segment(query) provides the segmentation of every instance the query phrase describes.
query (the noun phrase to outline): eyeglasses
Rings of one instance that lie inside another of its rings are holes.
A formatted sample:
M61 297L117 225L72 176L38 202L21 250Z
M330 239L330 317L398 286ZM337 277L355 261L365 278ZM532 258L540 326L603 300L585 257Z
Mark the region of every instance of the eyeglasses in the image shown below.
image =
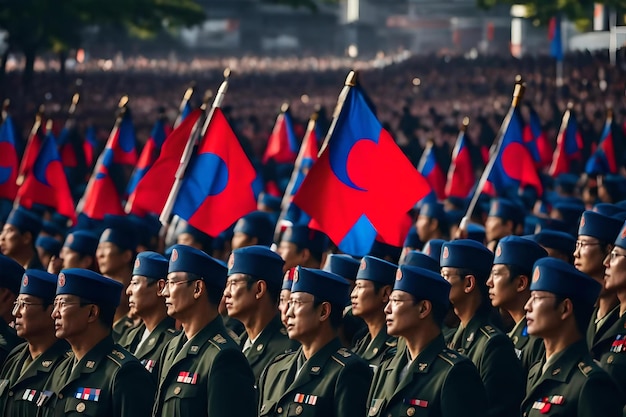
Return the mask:
M398 306L405 302L414 301L411 299L407 299L393 298L391 297L390 296L389 301L393 306Z
M305 304L314 302L314 300L299 300L291 299L287 301L287 305L288 309L292 309L300 308Z
M177 281L173 281L168 279L165 281L164 287L170 288L180 284L183 283L187 283L197 281L195 280L189 279Z
M613 261L619 257L626 257L626 254L621 254L614 251L612 251L609 253L609 257L610 261Z
M225 287L231 291L232 291L234 287L236 287L239 283L246 282L246 284L249 280L248 278L244 277L235 279L229 280L227 280L226 285Z
M533 306L535 303L535 301L543 299L552 298L556 298L556 296L555 295L551 295L541 296L535 294L531 294L529 301Z
M81 303L82 302L78 301L73 302L65 300L60 299L62 300L54 300L53 304L54 308L55 309L60 310L64 310L67 306L74 305L80 305Z
M18 299L13 303L14 306L13 311L21 310L22 309L28 306L42 306L43 304L44 303L40 303L28 302L24 300Z
M588 246L594 246L602 244L599 242L593 242L583 241L577 240L575 244L575 250L583 249L584 248Z

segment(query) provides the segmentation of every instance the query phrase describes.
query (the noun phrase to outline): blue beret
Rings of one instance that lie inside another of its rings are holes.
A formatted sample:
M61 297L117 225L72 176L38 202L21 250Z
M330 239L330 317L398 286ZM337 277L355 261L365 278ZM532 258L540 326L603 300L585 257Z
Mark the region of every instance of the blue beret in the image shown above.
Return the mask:
M450 210L446 212L446 223L444 224L451 225L459 225L462 220L462 219L465 215L465 211L461 210Z
M482 243L485 241L486 236L485 227L481 225L474 223L469 223L467 226L467 238Z
M591 211L585 211L582 215L579 225L578 234L593 237L604 242L611 243L615 241L623 222L617 219Z
M93 233L88 231L82 230L76 230L68 235L64 243L64 247L68 247L70 249L83 255L87 255L94 256L96 252L99 241L99 237Z
M529 274L532 270L532 265L539 259L548 256L547 251L534 241L517 236L507 236L500 240L496 248L493 264L501 264L512 265L522 269L522 271L528 271Z
M438 202L430 202L425 204L421 207L419 215L425 216L432 219L437 219L440 223L440 227L443 228L447 227L447 217L446 213L444 209L444 205Z
M227 276L227 266L222 262L210 256L204 252L195 248L189 246L176 244L172 248L169 264L168 273L175 272L186 272L195 274L201 277L209 285L223 289L225 288Z
M287 290L291 291L291 290L293 283L293 279L295 272L295 267L290 269L284 273L281 289L282 290Z
M166 279L168 272L169 261L164 256L158 253L149 251L145 251L137 254L134 264L132 275L144 276L150 280Z
M350 283L339 275L329 272L316 269L304 268L297 265L291 290L293 292L304 292L314 295L318 301L327 301L334 305L345 306L349 298Z
M414 248L421 248L423 245L418 236L416 227L412 226L409 230L404 242L403 247Z
M532 280L530 287L530 291L545 291L574 300L584 302L591 306L595 303L600 292L601 288L601 284L578 270L572 265L556 258L546 257L537 261L534 266Z
M161 225L157 218L157 223L154 223L154 216L150 216L142 217L135 215L127 215L127 221L131 223L136 234L136 242L141 245L148 246L150 245L153 238L158 235Z
M18 294L21 283L22 276L24 273L24 268L19 263L5 255L0 254L0 288L7 288L15 294Z
M605 189L610 196L613 201L619 201L623 199L626 194L626 178L620 175L610 174L603 177L601 186Z
M259 245L268 246L268 247L272 244L274 232L274 222L268 213L259 211L254 211L238 220L234 229L234 233L243 233L251 237L256 237Z
M524 236L524 238L531 240L545 248L554 249L568 255L572 255L575 250L576 238L565 232L546 229L539 232L539 233L532 235Z
M188 234L192 236L194 240L204 247L211 247L213 242L213 238L207 234L198 229L191 225L187 222L185 220L181 219L177 225L176 230L176 236L183 234Z
M547 217L539 217L538 222L541 227L540 230L553 230L565 232L569 233L572 232L576 232L575 228L576 222L567 224L565 221L559 219L555 219Z
M23 275L19 292L21 294L26 294L41 298L46 301L50 302L55 298L57 283L57 276L53 274L40 270L32 269L27 269Z
M118 216L106 215L104 220L106 227L100 236L99 243L109 242L114 244L123 251L130 250L134 252L137 247L137 232L135 227L130 220L123 216Z
M393 289L406 292L414 296L416 300L427 300L444 307L450 306L449 295L451 286L440 274L424 268L406 265L401 265L398 270L395 283Z
M275 252L264 246L257 245L237 249L232 252L229 258L228 268L228 275L240 273L254 276L277 286L282 283L283 275L284 260Z
M576 186L578 181L578 177L576 175L568 173L564 173L566 174L561 174L557 177L555 181L555 185L561 187L564 191L569 193L573 192Z
M5 223L12 225L18 229L23 233L28 232L32 233L34 240L40 232L42 228L42 221L41 217L20 207L19 207L11 211Z
M625 210L615 204L605 203L599 203L595 205L594 206L592 211L608 216L613 216L619 213L625 212L623 211Z
M564 202L557 202L553 207L553 211L557 210L560 214L562 219L565 223L571 224L575 224L579 222L581 214L585 211L585 205L580 203Z
M430 239L424 246L422 252L428 256L434 259L439 263L441 255L442 247L446 241L442 239Z
M626 224L623 224L622 227L619 232L614 243L615 245L620 247L626 249Z
M273 211L280 211L281 207L282 199L280 198L264 192L259 196L259 200L261 204L265 205L267 208Z
M626 211L626 200L623 200L616 202L614 205L621 209Z
M514 223L519 224L523 223L525 213L523 209L509 200L503 198L491 199L491 201L488 216L496 217L501 218L505 220L512 220Z
M60 252L62 245L58 240L52 237L48 236L39 236L36 241L35 246L43 248L47 252L54 256L58 256Z
M393 284L398 266L390 262L371 256L364 256L361 261L359 269L356 276L356 280L360 279L378 282L384 285L393 285Z
M99 305L118 306L123 288L122 284L112 279L103 276L93 271L79 268L62 269L58 277L56 291L56 295L61 295L65 294L74 295Z
M439 262L433 258L421 252L417 251L410 251L405 257L403 265L418 267L430 270L439 274L440 270Z
M375 240L368 254L375 257L383 259L386 258L390 258L393 262L397 263L402 253L402 247L395 246Z
M321 232L309 228L309 227L301 225L295 225L286 229L283 234L281 240L287 242L293 243L301 249L308 249L314 253L320 253L325 251L328 245L329 241L328 237Z
M343 254L331 254L327 256L323 271L331 272L351 281L355 281L360 265L360 261L349 255Z
M66 230L59 225L54 222L46 220L42 222L42 230L49 235L53 236L58 235L64 235L65 231Z
M440 263L440 267L450 267L466 269L485 276L490 273L494 257L493 253L483 245L475 241L467 239L462 239L444 243L441 254Z

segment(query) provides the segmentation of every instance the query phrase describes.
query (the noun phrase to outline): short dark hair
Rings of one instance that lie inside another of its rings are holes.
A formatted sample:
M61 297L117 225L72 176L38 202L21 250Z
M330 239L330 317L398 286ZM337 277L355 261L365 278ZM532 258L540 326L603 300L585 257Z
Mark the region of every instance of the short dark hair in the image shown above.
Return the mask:
M593 312L594 306L590 304L572 299L571 298L558 295L556 295L554 305L555 310L564 300L569 298L573 305L574 311L574 317L576 324L577 329L583 337L585 336Z
M340 327L343 321L343 308L339 305L325 300L321 300L314 296L313 307L316 308L324 302L329 302L331 305L331 310L329 318L330 323L332 328L336 330Z
M515 279L513 278L523 275L528 277L532 276L532 269L533 265L529 265L529 269L520 266L508 264L504 264L505 268L506 267L509 272L509 281L511 282Z
M221 301L224 290L223 288L221 289L217 286L207 281L201 276L197 274L190 272L186 272L188 281L186 286L190 286L194 281L200 280L204 282L207 289L207 294L208 300L212 305L219 306Z
M270 298L274 304L278 304L281 289L281 285L276 284L261 277L253 275L247 274L241 274L246 278L246 282L247 290L251 289L254 283L261 280L265 282L267 286L267 291Z

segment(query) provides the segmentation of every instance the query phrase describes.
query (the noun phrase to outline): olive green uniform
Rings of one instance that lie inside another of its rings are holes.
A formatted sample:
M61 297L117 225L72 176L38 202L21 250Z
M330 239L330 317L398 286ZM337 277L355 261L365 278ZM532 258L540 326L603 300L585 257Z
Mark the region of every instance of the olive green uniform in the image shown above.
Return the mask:
M129 331L125 341L125 345L120 343L123 347L133 354L152 375L157 383L158 367L158 362L162 352L167 343L179 333L175 328L175 320L168 316L156 326L145 341L139 346L141 340L146 327L143 323L137 327Z
M541 373L545 362L545 358L531 368L527 384L527 394L522 404L521 409L523 417L542 416L595 417L617 417L622 415L623 398L615 384L607 374L595 364L588 351L584 340L580 340L555 355L547 369Z
M280 313L270 321L250 347L244 350L244 354L254 374L255 380L257 384L263 370L273 359L282 354L298 349L299 343L289 338L280 318ZM240 346L243 349L247 340L247 335L244 331L240 338Z
M127 344L128 333L139 325L136 322L127 316L125 316L113 324L112 335L114 342L119 344L122 346Z
M519 322L518 322L509 334L509 336L514 345L515 353L521 362L524 374L524 380L525 380L532 365L540 360L545 354L543 339L528 334L526 318L524 318Z
M38 408L37 403L44 387L53 370L67 357L70 349L66 341L58 340L47 350L31 361L28 345L24 344L13 350L7 359L0 375L0 416L17 416L31 417L36 415Z
M397 350L398 341L396 337L387 335L386 325L382 328L373 340L369 332L357 342L355 346L352 350L363 359L375 370L384 360L394 356Z
M619 320L619 305L616 305L605 317L601 318L598 324L596 324L596 320L598 308L594 308L587 331L586 337L587 345L593 359L599 361L604 354L608 353L611 349L611 345L615 337L613 326Z
M480 377L473 363L466 357L446 348L443 335L439 334L409 365L408 349L405 348L397 353L393 359L384 362L375 373L369 396L369 417L420 416L465 417L484 416L487 408L486 394Z
M111 337L106 337L95 345L76 365L73 353L57 367L45 386L44 391L40 399L41 407L38 415L43 417L56 416L121 417L149 417L155 393L155 384L150 376L137 359L120 346L115 344Z
M518 414L519 406L524 395L524 378L521 363L517 358L511 340L503 333L490 324L486 314L477 313L470 321L466 328L459 327L449 347L470 358L478 370L486 390L488 405L484 411L484 416L497 417L508 417Z
M622 315L605 333L603 337L607 340L610 347L609 350L602 355L599 361L600 367L606 371L616 382L622 393L622 402L626 404L626 315Z
M229 336L220 316L217 317L196 334L191 340L186 340L184 332L173 338L164 349L160 358L159 387L152 416L172 417L233 416L249 417L256 416L255 404L254 377L249 365L236 342Z
M366 402L372 376L372 372L365 361L342 346L337 337L323 347L305 362L301 347L298 351L280 356L271 363L262 374L259 384L259 416L344 417L363 417L366 411ZM299 361L302 366L296 377Z
M22 338L18 337L14 328L10 327L4 320L0 319L0 366L2 366L10 353L16 347L20 344L25 342Z

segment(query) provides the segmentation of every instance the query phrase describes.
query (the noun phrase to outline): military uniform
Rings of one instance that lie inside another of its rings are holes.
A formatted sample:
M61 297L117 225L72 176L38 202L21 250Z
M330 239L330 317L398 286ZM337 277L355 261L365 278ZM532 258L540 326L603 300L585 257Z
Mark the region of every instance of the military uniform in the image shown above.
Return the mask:
M525 380L529 370L533 364L541 360L545 353L544 343L542 339L530 335L529 336L525 317L519 322L518 322L509 334L509 336L513 343L516 355L521 362L524 374L524 378Z
M254 375L235 341L229 337L219 315L191 339L186 341L184 332L172 339L164 349L160 359L159 388L154 406L153 417L216 416L235 415L245 417L256 416L255 404Z
M8 356L15 347L24 342L22 338L18 337L14 328L10 327L5 321L0 318L0 365L4 364Z
M372 373L365 361L341 346L339 339L334 338L305 362L297 376L298 360L300 356L304 359L303 350L280 356L271 363L262 374L259 384L259 416L279 416L362 417L366 410L366 399L372 376Z
M139 346L141 340L146 327L143 323L137 327L129 331L124 344L119 343L135 356L149 372L153 374L156 383L158 372L158 361L164 348L171 339L180 333L175 328L175 320L168 316L156 326L145 341Z
M38 400L41 408L38 415L43 417L54 416L77 416L81 415L93 417L136 417L149 416L154 397L155 385L149 374L133 356L119 345L115 345L111 337L106 337L92 348L74 367L75 359L73 353L57 367L45 386Z
M600 367L613 377L614 380L622 391L622 402L626 402L626 315L622 315L605 333L604 338L610 346L609 350L602 355L599 361Z
M587 330L586 339L589 350L593 359L599 361L604 354L608 353L611 349L611 345L614 340L615 335L613 327L619 318L619 312L620 306L617 305L604 317L600 319L600 325L596 328L596 320L598 308L595 307Z
M545 363L545 358L531 368L527 385L527 394L521 406L522 417L543 416L549 416L596 417L596 416L615 417L622 415L622 408L623 398L615 384L607 374L595 364L588 352L585 340L580 340L557 354L554 360L542 374L542 369Z
M299 343L289 338L278 314L272 319L258 336L258 337L248 349L244 349L244 354L255 376L255 382L258 382L262 372L265 368L273 359L282 354L290 352L298 348ZM245 332L240 336L240 345L243 350L248 338Z
M519 406L524 394L524 385L522 368L520 362L515 354L511 341L507 336L490 324L485 313L477 313L470 321L466 328L459 327L449 347L469 357L477 368L486 390L489 405L485 410L484 415L493 417L497 416L508 417L518 414Z
M399 352L391 359L381 365L374 376L368 400L369 410L367 415L371 417L396 416L440 416L459 417L483 416L486 412L486 394L480 377L473 363L466 357L446 348L443 335L439 334L409 365L408 351L406 348ZM404 370L407 374L401 379Z
M127 337L129 332L139 326L134 320L127 316L125 316L113 324L112 333L113 340L117 343L121 345L127 344Z
M352 350L363 359L375 370L384 360L394 356L397 350L398 341L396 337L387 335L386 325L382 328L373 340L369 332L357 342L355 346Z
M27 365L25 361L30 360L30 353L27 343L13 350L7 359L0 375L0 415L7 416L23 416L28 417L35 416L38 410L37 402L44 386L52 372L68 355L70 349L68 344L63 339L58 341Z

